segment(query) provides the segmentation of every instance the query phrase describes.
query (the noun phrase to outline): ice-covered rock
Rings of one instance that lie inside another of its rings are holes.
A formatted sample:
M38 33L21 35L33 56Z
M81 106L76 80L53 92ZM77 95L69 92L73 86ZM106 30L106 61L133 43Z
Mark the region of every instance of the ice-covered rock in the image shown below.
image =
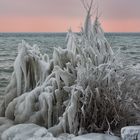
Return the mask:
M20 125L16 125L6 130L2 135L1 140L70 140L74 137L75 137L74 135L66 134L67 133L59 135L59 137L55 137L49 132L48 131L46 128L38 126L39 125L31 124L18 124Z
M14 122L13 124L13 121L3 117L0 117L0 136L1 138L1 134L10 127L13 126Z
M79 136L73 138L72 140L121 140L119 137L107 135L108 134L104 134L94 133L90 133L92 134L88 134Z
M123 140L140 140L140 126L126 126L128 127L123 127L121 130L121 136Z
M64 134L59 135L59 137L55 137L49 132L48 131L46 128L38 126L39 125L31 124L18 124L20 125L16 125L11 127L5 131L2 135L1 140L120 140L120 138L115 136L111 136L106 134L92 133L84 135L78 136L75 137L74 135Z
M51 138L53 137L52 134L51 134L47 131L48 130L44 128L34 124L18 124L20 125L16 125L12 127L11 127L4 132L1 137L2 140L27 140L31 138L31 139L35 139L38 140L36 139L46 138L47 140L47 137Z

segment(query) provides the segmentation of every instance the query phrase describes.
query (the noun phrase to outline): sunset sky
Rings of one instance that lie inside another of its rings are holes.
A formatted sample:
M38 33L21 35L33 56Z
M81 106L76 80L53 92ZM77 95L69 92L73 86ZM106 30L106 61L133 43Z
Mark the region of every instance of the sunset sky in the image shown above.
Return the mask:
M0 0L0 32L66 32L70 26L74 31L78 31L80 30L80 26L83 24L83 20L86 12L81 3L80 0ZM103 29L107 32L140 32L140 0L98 0L101 17L100 18Z

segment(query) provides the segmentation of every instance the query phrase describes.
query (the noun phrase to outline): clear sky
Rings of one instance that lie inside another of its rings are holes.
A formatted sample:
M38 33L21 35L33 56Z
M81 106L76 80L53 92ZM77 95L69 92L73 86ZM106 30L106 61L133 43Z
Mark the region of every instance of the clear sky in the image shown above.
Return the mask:
M83 24L83 20L85 15L85 11L80 1L81 0L0 0L0 32L63 32L67 31L70 26L74 31L78 31L80 30L80 26ZM99 5L101 14L100 18L103 29L107 32L140 32L140 0L98 0Z

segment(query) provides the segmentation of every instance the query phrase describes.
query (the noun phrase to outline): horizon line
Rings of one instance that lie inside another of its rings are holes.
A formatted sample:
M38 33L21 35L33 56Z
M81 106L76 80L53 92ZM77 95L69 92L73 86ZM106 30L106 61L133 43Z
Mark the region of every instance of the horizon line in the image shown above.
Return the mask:
M2 32L0 30L0 33L67 33L69 31L63 32L56 32L58 31L54 32L55 31L49 32L46 31L42 32L35 32L37 31L33 32L24 31L18 32L6 32L8 31ZM104 30L104 33L140 33L140 31L136 32L131 31L125 32L119 32L115 31L111 32L105 32ZM75 33L80 33L80 31L78 32L72 32Z

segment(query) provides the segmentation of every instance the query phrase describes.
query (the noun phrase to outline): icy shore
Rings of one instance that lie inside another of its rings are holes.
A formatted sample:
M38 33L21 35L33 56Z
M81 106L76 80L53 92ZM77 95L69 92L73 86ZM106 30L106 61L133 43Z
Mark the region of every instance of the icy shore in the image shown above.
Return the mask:
M120 140L120 138L114 136L110 136L105 134L92 133L80 136L75 137L74 135L63 134L56 138L44 128L42 127L40 127L34 124L20 124L16 126L14 126L5 131L2 136L2 140L10 140L8 139L13 140Z
M107 140L111 139L118 140L121 138L110 135L120 135L121 128L128 125L138 124L139 120L139 96L140 70L135 68L134 66L125 66L125 61L120 58L118 53L114 54L110 45L105 37L97 16L92 24L91 13L92 2L88 8L87 6L87 15L85 20L85 24L81 31L80 35L78 35L69 30L66 39L66 49L55 48L51 59L45 54L41 54L38 45L31 46L24 41L18 46L18 55L14 63L14 70L9 84L6 89L4 97L0 107L0 132L2 140L44 140L48 139L55 140L70 139L77 140L86 139ZM96 133L103 133L101 134L94 134Z

